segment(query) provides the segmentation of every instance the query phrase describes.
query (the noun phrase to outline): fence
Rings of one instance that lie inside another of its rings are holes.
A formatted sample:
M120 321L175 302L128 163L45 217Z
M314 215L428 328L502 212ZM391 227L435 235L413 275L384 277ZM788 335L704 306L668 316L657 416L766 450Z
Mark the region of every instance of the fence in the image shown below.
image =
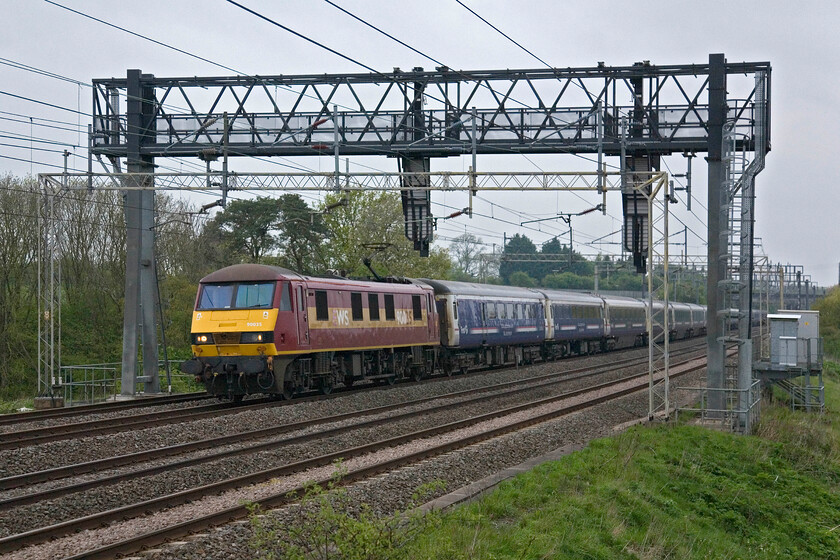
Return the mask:
M698 403L699 407L680 407L676 409L677 420L680 414L699 415L699 421L704 424L717 424L733 432L749 434L759 419L761 398L760 381L754 380L750 387L746 389L694 387L678 387L678 390L692 392L697 396L689 402ZM724 402L724 408L713 408L709 407L710 402ZM710 394L722 394L724 398L710 399Z
M120 391L121 383L121 362L108 363L61 366L57 390L63 394L66 407L75 404L87 404L116 398ZM193 376L172 372L171 377L171 383L168 387L168 393L187 392L198 390L193 384ZM165 364L162 360L159 366L161 380L166 379ZM170 361L170 366L177 371L177 363Z

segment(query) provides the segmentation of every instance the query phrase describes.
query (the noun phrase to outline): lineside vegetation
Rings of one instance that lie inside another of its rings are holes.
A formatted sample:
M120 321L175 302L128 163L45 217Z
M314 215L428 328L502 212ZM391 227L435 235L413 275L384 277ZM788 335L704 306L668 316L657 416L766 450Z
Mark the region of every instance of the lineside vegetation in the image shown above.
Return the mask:
M745 437L683 424L633 428L617 436L594 441L585 449L508 481L481 500L435 516L426 524L415 517L403 524L395 522L406 518L406 511L375 517L364 505L343 502L342 492L329 499L329 491L317 490L307 495L306 531L267 525L263 518L253 517L255 556L274 559L284 553L290 558L347 558L437 560L509 559L783 559L840 558L840 363L827 362L825 416L791 411L784 402L763 403L762 416L756 435ZM371 540L371 535L389 535L382 541Z

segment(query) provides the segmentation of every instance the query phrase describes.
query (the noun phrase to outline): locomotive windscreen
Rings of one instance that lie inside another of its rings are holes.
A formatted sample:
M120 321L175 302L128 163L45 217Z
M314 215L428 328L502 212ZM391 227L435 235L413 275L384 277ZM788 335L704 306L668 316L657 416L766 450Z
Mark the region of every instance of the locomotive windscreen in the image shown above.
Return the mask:
M243 283L203 284L197 310L224 309L272 308L274 293L275 282L262 282L260 283Z

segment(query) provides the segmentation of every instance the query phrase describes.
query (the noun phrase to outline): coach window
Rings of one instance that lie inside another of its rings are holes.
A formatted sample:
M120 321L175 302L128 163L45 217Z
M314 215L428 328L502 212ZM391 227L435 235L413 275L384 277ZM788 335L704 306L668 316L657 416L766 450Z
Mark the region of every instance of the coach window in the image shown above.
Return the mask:
M281 293L279 311L292 311L291 296L290 292L291 288L289 283L283 282L281 285Z
M413 319L415 321L422 321L422 312L421 299L420 295L412 295Z
M515 318L514 311L514 304L512 303L508 303L506 304L507 318L511 319Z
M351 297L352 319L355 321L362 321L363 319L362 297L361 293L351 293Z
M316 319L320 321L325 321L329 320L329 316L327 295L327 291L315 291L316 315Z
M393 294L385 294L384 297L385 312L385 316L386 320L395 320L395 315L394 298Z
M484 304L485 308L485 319L495 319L497 315L496 312L496 304L491 302Z
M378 294L373 293L369 293L368 296L369 318L372 321L380 321L379 300Z

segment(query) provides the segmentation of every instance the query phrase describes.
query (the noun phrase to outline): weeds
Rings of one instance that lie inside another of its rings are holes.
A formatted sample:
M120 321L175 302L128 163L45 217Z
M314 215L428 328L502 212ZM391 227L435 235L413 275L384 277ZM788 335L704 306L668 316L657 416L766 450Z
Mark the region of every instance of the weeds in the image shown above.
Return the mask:
M439 513L422 514L415 508L442 488L441 482L420 486L405 509L389 514L379 514L368 504L355 502L341 482L347 471L339 467L325 488L313 483L307 486L301 498L297 513L291 521L282 520L271 514L265 514L257 503L249 506L252 531L251 548L259 560L326 560L330 559L353 560L395 560L403 557L405 547L422 531L433 527L439 519Z

